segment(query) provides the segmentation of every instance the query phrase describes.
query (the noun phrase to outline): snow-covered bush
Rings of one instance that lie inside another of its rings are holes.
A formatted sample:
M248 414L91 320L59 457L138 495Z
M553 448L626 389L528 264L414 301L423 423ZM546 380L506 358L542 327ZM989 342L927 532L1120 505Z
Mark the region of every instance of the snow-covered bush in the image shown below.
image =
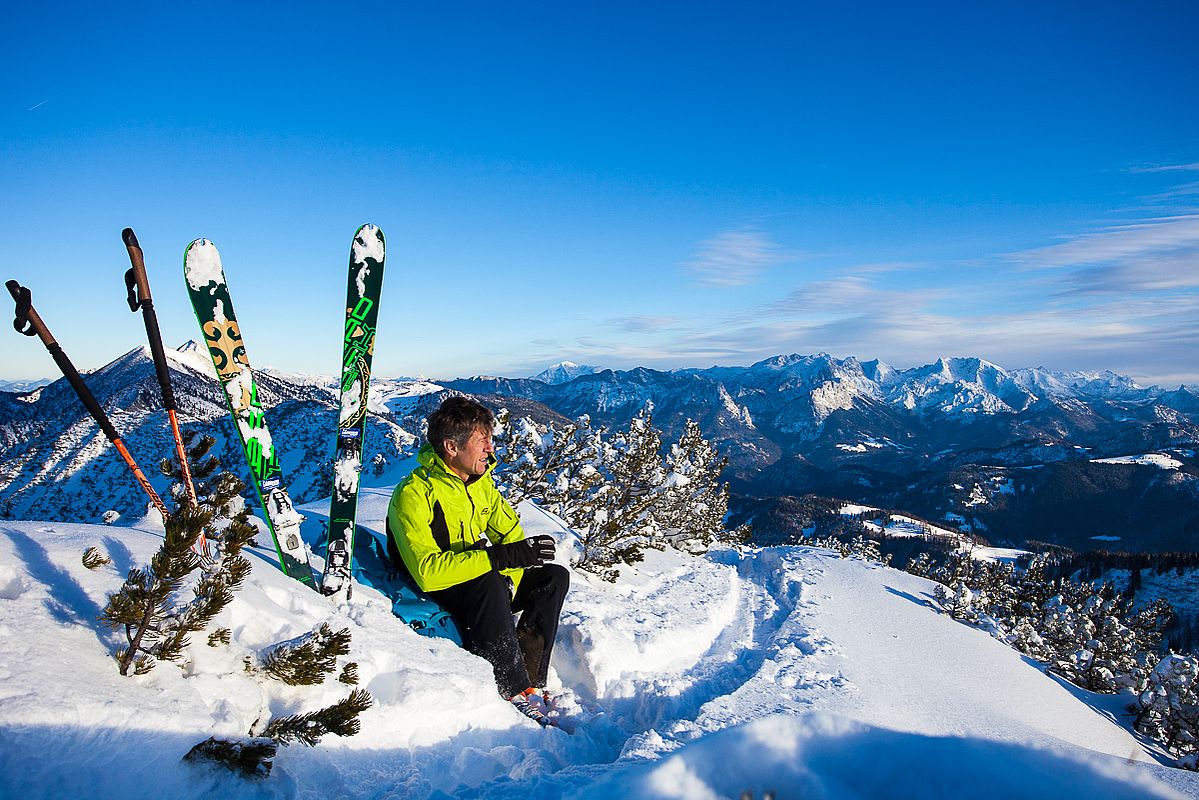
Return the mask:
M1159 661L1150 674L1145 689L1137 696L1138 713L1134 725L1137 730L1163 742L1169 749L1177 754L1192 757L1183 764L1194 770L1196 761L1194 757L1199 751L1199 657L1170 654Z
M939 583L934 590L934 595L943 610L954 618L968 622L978 622L982 615L981 608L986 604L986 595L974 592L962 580L955 580L948 586Z
M305 634L291 641L276 644L263 655L260 664L247 663L247 671L260 670L268 675L290 685L314 685L323 683L328 675L335 671L338 657L349 653L351 636L348 627L335 632L326 622L316 630Z
M668 541L678 549L698 554L707 551L713 544L723 541L744 541L748 536L748 525L730 531L726 528L725 519L728 513L729 485L719 479L729 460L719 455L714 445L704 438L697 422L688 419L679 441L672 446L666 460L665 492L659 498L660 516Z
M908 569L942 584L933 591L944 610L955 618L983 627L1005 643L1045 663L1052 670L1085 689L1111 694L1125 688L1140 692L1148 680L1149 668L1171 615L1169 605L1160 600L1134 613L1131 598L1117 593L1110 583L1096 584L1065 579L1047 580L1047 557L1035 556L1022 572L1006 564L975 559L967 552L953 553L944 564L934 565L928 557L914 559Z
M496 477L513 504L529 498L564 519L578 534L579 551L573 565L613 581L619 575L619 565L640 562L644 550L672 546L691 553L702 553L718 541L743 541L748 529L727 530L724 523L728 508L728 488L718 479L726 463L692 420L687 422L681 437L664 455L661 431L653 425L650 403L623 430L612 432L592 426L588 416L562 426L536 424L528 418L513 420L505 410L498 415L497 456L504 465Z
M816 535L803 541L805 545L829 549L835 552L842 558L853 558L885 566L890 566L891 556L882 554L878 542L868 537L857 535L850 539L840 538L833 536L822 536Z

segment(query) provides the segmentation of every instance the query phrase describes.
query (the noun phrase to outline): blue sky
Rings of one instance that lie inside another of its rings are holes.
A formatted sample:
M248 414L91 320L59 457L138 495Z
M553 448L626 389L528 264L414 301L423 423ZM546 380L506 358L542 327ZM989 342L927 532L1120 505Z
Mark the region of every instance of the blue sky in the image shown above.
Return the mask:
M254 4L121 4L120 11L54 2L9 9L0 50L0 275L30 286L37 308L79 367L95 369L143 341L141 321L124 306L122 227L133 226L141 239L167 344L199 337L181 279L182 249L201 235L220 247L252 364L318 374L337 369L350 235L369 220L385 230L389 256L374 370L389 375L530 374L562 359L617 368L746 364L773 354L826 352L912 367L945 355L979 355L1009 368L1112 369L1151 384L1199 383L1199 7L1192 3L521 3ZM4 340L0 379L53 375L45 349L10 332Z

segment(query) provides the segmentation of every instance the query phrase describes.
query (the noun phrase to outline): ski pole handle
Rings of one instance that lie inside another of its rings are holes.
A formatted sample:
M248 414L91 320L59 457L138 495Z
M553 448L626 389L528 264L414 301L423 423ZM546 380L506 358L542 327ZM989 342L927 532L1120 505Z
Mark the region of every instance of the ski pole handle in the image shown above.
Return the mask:
M16 331L28 336L37 335L47 348L57 343L35 310L32 306L30 289L21 286L16 280L8 280L5 285L16 303L16 314L13 325Z
M17 304L17 316L13 323L18 332L27 333L31 332L39 337L64 375L91 415L100 426L107 438L112 442L120 438L107 416L65 353L56 341L32 305L30 291L14 280L10 280L5 283ZM29 330L23 330L27 325Z
M134 231L130 228L125 228L122 232L122 238L126 246L132 267L125 274L125 280L128 293L128 302L132 311L136 312L141 304L152 302L148 278L144 261L144 255Z
M132 312L142 310L150 348L163 399L164 408L170 413L177 409L170 379L159 327L152 299L142 249L132 228L125 228L122 232L122 237L127 249L132 267L125 272L125 281L128 292L128 302Z
M89 413L97 423L108 440L113 444L141 487L165 520L168 516L168 510L130 454L107 415L61 347L56 341L32 305L30 290L21 286L16 280L8 280L5 285L17 304L14 327L18 332L39 337Z

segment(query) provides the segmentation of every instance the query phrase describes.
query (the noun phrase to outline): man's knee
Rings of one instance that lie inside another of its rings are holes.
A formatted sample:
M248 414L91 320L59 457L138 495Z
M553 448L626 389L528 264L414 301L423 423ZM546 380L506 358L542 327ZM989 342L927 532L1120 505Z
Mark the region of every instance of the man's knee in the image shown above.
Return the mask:
M515 608L526 608L532 605L543 606L548 604L560 607L568 591L570 580L569 571L561 565L550 563L541 566L525 569L514 603Z
M570 574L568 569L561 565L554 563L542 565L541 569L546 570L547 574L547 583L553 590L555 594L560 594L564 596L569 587L570 581Z

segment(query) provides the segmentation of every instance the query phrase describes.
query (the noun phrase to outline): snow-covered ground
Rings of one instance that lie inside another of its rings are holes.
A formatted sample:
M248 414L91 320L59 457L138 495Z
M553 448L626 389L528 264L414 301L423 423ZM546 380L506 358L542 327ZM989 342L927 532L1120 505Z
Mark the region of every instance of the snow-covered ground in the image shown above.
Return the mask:
M862 523L868 530L895 538L909 538L930 535L959 540L961 544L959 549L969 554L975 559L989 561L1014 562L1023 556L1029 555L1028 551L1010 548L987 547L976 545L973 541L956 531L936 526L914 518L896 514L891 514L885 527L868 520ZM852 516L880 511L876 508L855 504L844 504L840 510L841 515Z
M142 527L124 528L43 522L0 522L0 798L137 796L247 798L730 798L774 790L781 798L1132 798L1199 797L1199 776L1161 766L1129 731L1119 698L1095 698L1044 674L1036 665L982 632L934 611L931 582L810 548L722 549L702 558L655 552L612 585L575 572L555 653L551 683L565 686L563 704L579 727L574 734L536 727L498 698L488 664L444 640L422 638L397 621L381 595L359 586L351 603L336 604L280 574L267 550L256 551L250 581L213 625L232 629L231 644L213 647L197 636L183 665L160 664L148 675L122 679L111 657L118 639L95 619L129 567L149 560L162 532L149 519ZM256 782L179 761L192 746L211 736L241 737L263 717L312 710L346 697L350 688L333 679L318 687L290 687L246 674L242 662L263 649L325 623L353 632L350 656L375 702L356 737L280 749L271 777ZM557 536L564 558L573 535L550 516L527 504L521 507L527 531ZM381 531L388 490L364 488L359 521ZM114 563L90 572L79 559L89 545L106 551ZM315 534L328 503L308 506L306 534Z
M1166 470L1177 470L1184 466L1182 462L1168 455L1159 453L1150 453L1146 454L1099 459L1092 459L1095 463L1118 464L1132 464L1154 466Z

